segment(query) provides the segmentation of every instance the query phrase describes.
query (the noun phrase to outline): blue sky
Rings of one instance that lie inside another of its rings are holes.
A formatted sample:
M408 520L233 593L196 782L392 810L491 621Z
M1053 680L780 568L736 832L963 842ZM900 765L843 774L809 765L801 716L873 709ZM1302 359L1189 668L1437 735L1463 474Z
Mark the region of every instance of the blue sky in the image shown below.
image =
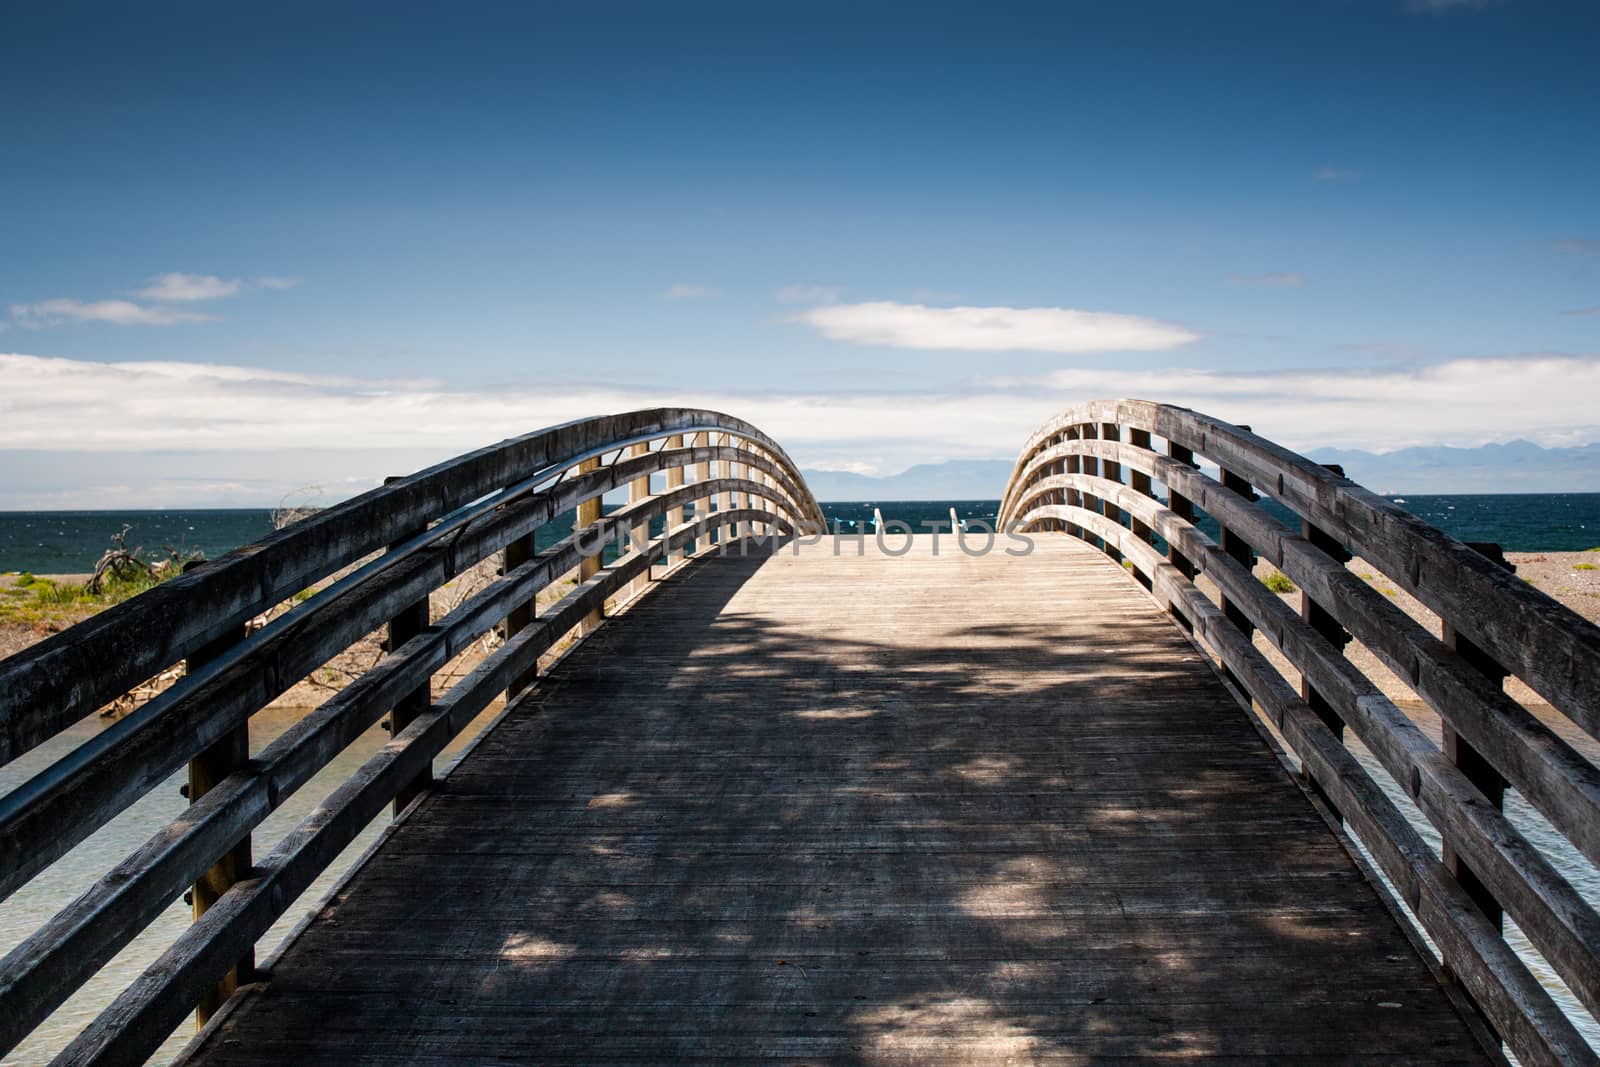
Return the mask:
M994 5L452 5L389 7L28 5L8 11L0 58L6 148L0 175L0 407L0 505L257 502L317 472L340 494L410 466L573 414L673 400L714 403L766 426L805 464L889 472L926 459L1010 455L1052 410L1108 393L1170 399L1251 423L1294 446L1480 442L1521 436L1559 445L1600 440L1600 5L1590 3L1352 2ZM139 477L106 478L105 455L146 454Z

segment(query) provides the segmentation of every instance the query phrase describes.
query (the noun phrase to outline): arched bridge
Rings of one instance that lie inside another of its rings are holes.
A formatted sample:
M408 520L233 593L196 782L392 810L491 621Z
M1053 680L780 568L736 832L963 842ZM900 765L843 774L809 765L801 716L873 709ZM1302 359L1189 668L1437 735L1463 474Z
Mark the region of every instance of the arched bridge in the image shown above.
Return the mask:
M190 806L0 960L0 1048L15 1047L187 890L195 921L58 1055L60 1063L139 1063L197 1012L203 1024L182 1059L202 1064L709 1061L1064 1062L1185 1057L1274 1062L1596 1062L1580 1029L1600 1007L1600 919L1571 872L1528 840L1534 822L1583 865L1600 861L1599 631L1471 548L1330 471L1238 427L1171 405L1119 400L1065 411L1030 438L1005 489L997 536L836 537L787 454L754 426L712 411L654 410L571 423L505 442L388 484L170 581L0 664L0 763L52 753L68 729L144 679L183 662L183 679L0 796L0 894L11 894L186 765ZM375 629L385 632L384 656L266 746L251 743L252 715ZM393 735L271 849L253 847L252 831L380 719ZM323 901L296 900L386 807L395 820ZM1438 617L1428 628L1345 567L1354 553ZM428 595L486 560L500 563L487 584L440 611ZM445 776L434 765L450 742L503 700L503 707ZM256 959L256 941L292 908L308 918L271 958ZM1251 572L1260 557L1299 586L1297 603L1269 590ZM1443 724L1436 737L1396 704L1396 683ZM1517 677L1554 710L1535 715L1505 691ZM462 669L445 669L490 631L504 640Z

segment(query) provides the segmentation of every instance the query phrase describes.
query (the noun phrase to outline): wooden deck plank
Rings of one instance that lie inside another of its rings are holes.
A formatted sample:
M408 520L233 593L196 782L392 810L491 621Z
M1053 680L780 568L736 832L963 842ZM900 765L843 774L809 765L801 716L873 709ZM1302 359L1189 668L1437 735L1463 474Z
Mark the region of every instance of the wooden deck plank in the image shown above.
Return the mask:
M195 1052L199 1063L399 1063L841 1061L872 1063L1060 1062L1191 1057L1248 1061L1484 1062L1484 1053L1358 869L1188 642L1124 574L1079 542L1043 536L1031 557L931 555L926 538L906 557L832 555L826 545L772 557L697 561L592 637L540 684L387 842L274 965L270 983L235 1008Z

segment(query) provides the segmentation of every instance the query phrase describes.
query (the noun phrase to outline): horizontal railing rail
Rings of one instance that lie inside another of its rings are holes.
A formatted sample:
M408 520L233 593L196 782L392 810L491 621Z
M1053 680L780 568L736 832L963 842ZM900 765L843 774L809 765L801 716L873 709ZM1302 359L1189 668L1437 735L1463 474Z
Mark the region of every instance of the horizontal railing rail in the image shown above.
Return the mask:
M793 462L773 441L742 421L711 412L657 410L576 422L484 449L387 485L151 590L0 664L0 714L7 762L70 727L177 655L191 666L178 683L48 765L0 799L0 897L16 890L180 768L190 765L190 806L0 960L0 1051L13 1048L192 885L196 923L60 1056L60 1062L130 1062L148 1056L197 1006L204 1019L251 973L255 942L386 804L402 807L429 781L433 758L502 693L511 701L532 682L541 655L592 628L611 598L628 596L657 563L729 548L750 535L784 537L822 528L821 512ZM391 644L379 661L250 758L250 716L364 637L387 625ZM250 859L250 833L292 793L386 715L393 739L261 861ZM437 619L429 618L428 595L499 553L498 575ZM435 676L485 634L498 627L507 640L440 696L433 692ZM326 585L249 635L244 621L321 582ZM576 508L574 532L540 549L534 532ZM537 595L570 574L577 585L556 603L538 606ZM600 497L625 485L630 502L604 515ZM57 677L93 660L99 673L87 680ZM601 557L608 543L619 553L609 564ZM138 637L151 642L129 662Z
M1499 563L1331 471L1238 427L1189 410L1141 401L1106 401L1075 407L1040 427L1023 449L1003 496L999 523L1081 536L1121 562L1211 654L1228 681L1265 715L1297 758L1310 786L1361 842L1498 1036L1524 1062L1596 1062L1595 1052L1503 935L1503 916L1508 914L1585 1009L1600 1016L1600 914L1562 872L1504 814L1504 791L1515 788L1589 863L1600 862L1600 766L1504 691L1503 678L1514 675L1592 738L1600 719L1600 629L1519 580ZM1443 738L1437 744L1343 651L1356 639L1442 720ZM1348 727L1437 832L1444 845L1437 854L1379 783L1341 742ZM1346 567L1353 555L1409 592L1442 620L1436 635ZM1300 589L1298 612L1253 576L1257 557L1268 560ZM1302 526L1292 530L1258 504L1258 490L1298 515ZM1258 634L1293 670L1286 677L1257 646ZM1214 539L1196 525L1201 512L1218 523Z

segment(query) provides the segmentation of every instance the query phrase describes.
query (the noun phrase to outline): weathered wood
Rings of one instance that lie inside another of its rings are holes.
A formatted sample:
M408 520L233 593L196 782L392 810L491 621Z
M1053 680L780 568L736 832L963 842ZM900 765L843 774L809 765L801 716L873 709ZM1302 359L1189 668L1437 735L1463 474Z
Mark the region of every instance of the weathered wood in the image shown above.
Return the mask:
M596 529L602 514L602 500L597 495L578 504L575 516L574 530ZM578 569L578 581L580 585L590 581L601 569L603 551L595 550L590 554L585 555ZM604 614L604 600L585 618L579 629L580 636L587 635L601 624ZM579 464L577 469L580 474L593 470L599 466L598 457Z
M258 866L258 877L235 885L206 916L200 919L57 1058L60 1063L139 1062L165 1038L173 1025L224 964L233 947L252 944L406 782L410 780L520 672L564 634L580 625L595 604L612 595L649 565L650 553L631 553L582 584L527 629L492 654L369 761L296 828ZM670 536L680 543L695 532L685 527Z
M685 483L685 466L674 466L668 469L666 476L666 488L669 492L683 487ZM685 508L681 505L668 510L666 514L666 528L670 530L682 525L685 520ZM684 435L673 435L667 439L666 447L670 449L682 448L684 444ZM668 552L665 562L668 567L673 566L682 559L682 549Z
M1146 520L1190 559L1204 563L1204 571L1260 626L1340 719L1356 726L1357 734L1453 846L1464 853L1494 897L1505 903L1530 937L1586 1006L1600 1006L1600 972L1593 965L1600 952L1600 916L1497 809L1487 806L1473 785L1371 682L1205 536L1170 511L1129 493L1125 505L1145 510Z
M248 722L238 725L189 762L185 794L193 807L228 777L246 766L251 758ZM250 875L252 864L252 842L246 833L196 879L190 890L191 912L197 920L235 883ZM254 980L254 949L252 945L243 951L238 960L200 999L195 1008L196 1026L203 1026L215 1012L240 986ZM246 636L242 627L237 633L223 637L193 654L188 661L188 669L198 669L227 652Z
M506 543L500 569L501 576L512 573L535 557L537 549L535 535L530 533ZM536 612L536 600L531 596L527 601L516 606L507 616L503 625L502 638L509 639L530 625ZM513 699L533 682L537 673L537 664L534 669L513 679L506 693L506 700Z
M1447 723L1462 734L1592 861L1600 864L1600 769L1486 678L1480 667L1470 665L1386 598L1303 538L1289 533L1278 522L1190 468L1151 454L1141 455L1124 450L1123 459L1188 493L1203 509L1246 536L1262 555L1328 610Z
M425 594L416 601L406 605L386 623L383 652L391 653L422 633L431 623L430 598ZM415 689L401 697L392 708L388 717L388 731L391 737L398 736L417 717L427 711L432 702L431 678L422 680ZM392 812L397 818L418 795L432 784L431 764L418 778L396 793L392 802ZM397 549L405 542L426 533L425 527L406 533L390 549Z
M1341 804L1353 795L1365 797L1363 811L1344 813L1374 855L1443 952L1447 964L1460 976L1499 1034L1524 1062L1594 1062L1594 1053L1455 880L1438 876L1444 870L1416 833L1392 805L1352 757L1334 757L1339 747L1321 719L1300 699L1286 696L1287 684L1184 574L1143 544L1100 518L1080 510L1083 521L1111 539L1121 538L1125 551L1142 556L1156 575L1157 594L1164 602L1181 601L1200 635L1247 686L1247 692L1267 708L1325 794ZM1034 508L1041 517L1061 519L1060 509L1046 505ZM1218 572L1238 566L1217 550L1215 561ZM1311 640L1301 650L1323 648L1321 641ZM1304 709L1301 726L1291 728L1300 709ZM1423 804L1431 817L1437 817L1438 808ZM1527 862L1534 867L1543 862L1536 854ZM1177 516L1168 509L1160 510L1176 524ZM1308 730L1304 716L1318 725ZM1371 808L1374 798L1381 798L1380 808Z
M0 895L9 893L196 754L215 743L279 693L425 593L551 517L558 510L609 488L617 471L609 469L501 507L466 514L431 528L428 543L409 542L407 549L358 571L240 643L232 650L109 727L0 800ZM662 496L659 508L671 506L677 498ZM749 484L730 480L728 488Z
M434 1062L606 1062L675 1059L926 1062L1196 1055L1307 1059L1377 1055L1437 1062L1487 1058L1375 893L1189 644L1114 568L1066 538L1041 539L1033 557L932 555L925 537L907 558L812 549L693 561L563 660L454 771L445 790L411 815L276 961L271 982L209 1033L197 1062L259 1063L286 1053L305 1063L415 1056ZM817 611L817 604L861 602L873 611ZM401 907L411 918L404 926L378 921Z
M217 785L191 807L184 820L163 829L0 962L0 1048L10 1048L160 912L176 892L230 844L253 827L374 722L397 697L431 675L486 630L513 605L528 602L538 590L576 565L579 551L576 534L515 569L455 609L282 734L245 768Z
M654 409L584 420L542 430L461 456L325 510L253 544L111 608L0 663L0 763L8 762L136 685L325 576L394 540L402 532L506 486L566 467L580 457L610 444L710 427L759 441L768 453L781 457L787 473L800 485L797 470L780 447L748 423L720 413L690 409ZM804 508L820 522L821 513L809 499Z
M1456 765L1495 808L1502 809L1507 779L1447 721L1442 724L1442 749L1446 758ZM1503 921L1503 907L1492 891L1460 856L1452 841L1445 841L1443 853L1443 862L1493 924L1499 927ZM1442 632L1443 643L1497 687L1502 687L1509 672L1468 639L1460 635L1450 623L1444 622ZM1514 572L1515 568L1506 561L1499 544L1468 543L1470 547L1506 570Z

